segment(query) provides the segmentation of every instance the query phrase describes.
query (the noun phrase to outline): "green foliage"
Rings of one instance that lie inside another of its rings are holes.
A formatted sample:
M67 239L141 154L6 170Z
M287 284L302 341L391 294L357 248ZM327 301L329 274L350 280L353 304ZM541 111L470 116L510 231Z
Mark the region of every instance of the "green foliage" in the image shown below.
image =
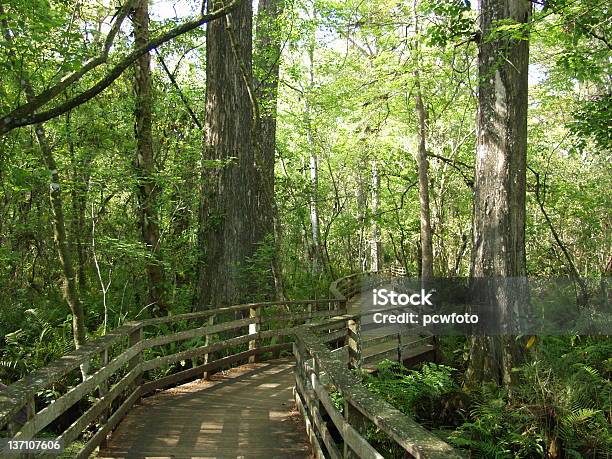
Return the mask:
M442 400L458 389L452 377L454 369L447 366L427 363L419 370L408 370L396 361L385 360L378 365L378 372L373 376L365 374L364 382L370 391L380 395L406 414L425 420L431 420L432 413L441 413Z

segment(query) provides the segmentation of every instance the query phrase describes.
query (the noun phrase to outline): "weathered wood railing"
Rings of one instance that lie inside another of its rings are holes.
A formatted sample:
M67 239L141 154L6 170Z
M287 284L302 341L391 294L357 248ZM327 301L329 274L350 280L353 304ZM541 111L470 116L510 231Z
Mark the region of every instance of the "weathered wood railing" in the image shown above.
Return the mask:
M140 397L156 390L205 375L225 367L251 360L261 355L291 349L291 336L298 327L309 321L345 314L345 301L340 299L330 300L277 302L239 305L218 309L127 323L103 337L89 342L77 350L11 385L0 393L0 436L9 436L16 440L30 440L53 422L77 406L75 419L59 433L58 439L66 446L87 432L86 442L75 457L86 458L102 443ZM44 406L37 406L37 394L67 386L55 396L53 402ZM65 381L78 381L82 364L89 368L89 376L83 381L68 388ZM190 361L190 365L178 372L167 374L170 365ZM18 422L25 409L25 423Z
M385 359L416 362L435 358L435 339L430 332L418 327L412 327L408 330L399 333L382 329L373 337L366 337L360 331L362 321L365 316L370 316L375 312L388 312L396 310L396 306L368 311L359 311L352 315L350 326L347 326L347 333L352 333L355 337L348 350L349 362L353 368L365 366L373 367L378 363ZM358 295L380 286L394 284L398 277L405 276L405 269L396 267L377 272L365 272L348 275L333 282L330 286L330 292L333 298L346 301Z
M356 458L381 459L385 457L367 441L367 432L369 427L374 426L384 433L398 448L404 451L403 456L421 459L448 459L461 457L454 449L382 399L369 391L362 385L358 376L351 372L345 358L327 347L323 342L328 340L326 336L317 334L312 327L305 326L296 331L296 338L293 346L296 359L296 388L294 393L297 406L305 419L308 435L317 458ZM332 393L338 393L343 401L342 412L334 405Z
M413 329L409 334L393 333L362 341L359 327L362 314L359 312L332 318L322 324L304 326L296 330L293 348L296 361L296 386L294 394L297 406L305 420L308 435L317 458L384 458L367 440L367 429L373 426L382 431L398 450L403 451L402 456L423 459L461 458L454 449L379 397L369 392L361 383L359 378L352 370L368 363L378 363L386 358L404 361L409 358L430 353L433 349L432 337L425 333L416 337ZM389 282L394 273L362 273L345 277L333 283L330 289L336 299L347 300L363 291ZM364 349L389 342L393 344L391 348L372 353L363 358ZM341 410L336 407L332 397L333 393L340 395L343 405Z

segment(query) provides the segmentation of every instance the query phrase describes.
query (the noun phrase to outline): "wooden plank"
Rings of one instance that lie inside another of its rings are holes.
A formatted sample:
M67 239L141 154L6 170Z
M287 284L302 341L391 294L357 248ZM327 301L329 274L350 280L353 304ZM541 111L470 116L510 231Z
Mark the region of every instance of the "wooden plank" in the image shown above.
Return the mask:
M347 339L346 344L349 349L349 366L352 368L360 368L362 361L362 355L360 331L360 319L352 319L348 321L347 328Z
M397 361L397 357L398 355L397 351L397 347L382 351L363 357L362 362L364 365L372 363L378 363L386 359L395 360Z
M86 380L70 390L41 411L33 418L25 424L15 436L15 440L29 440L41 430L85 396L94 390L100 383L108 378L124 365L141 352L140 343L136 346L129 348L110 362L107 366L103 367Z
M321 324L311 325L311 329L315 331L325 330L325 331L329 330L333 330L346 327L346 318L342 317L339 318L333 317L331 319Z
M142 368L139 366L133 369L118 382L102 397L90 408L62 433L58 440L62 440L66 446L67 445L78 438L85 428L105 412L114 400L132 384L142 372Z
M360 433L345 420L336 408L327 391L320 382L318 377L315 373L311 371L309 377L311 385L319 400L327 413L347 444L349 445L352 450L358 452L361 458L368 459L384 459L384 457L363 438Z
M362 347L364 348L378 344L390 341L397 339L397 335L396 333L392 333L387 335L371 338L370 339L362 340Z
M345 338L347 334L347 330L344 328L340 329L340 330L326 334L321 335L321 342L326 343L327 343L341 339Z
M159 357L143 362L143 371L149 371L149 370L180 361L185 360L217 351L247 343L254 338L250 335L243 335L208 345L198 347L166 356ZM285 336L290 334L292 329L284 330L272 330L260 332L260 339L264 339L274 337Z
M314 392L306 390L298 372L296 372L296 388L299 394L303 398L308 409L306 413L309 417L309 422L316 427L316 431L324 444L329 455L332 459L341 459L342 455L328 429L326 424L323 420L317 405L316 397Z
M106 437L119 423L131 408L138 400L142 394L141 387L137 387L128 397L101 428L85 445L79 452L77 455L77 459L88 459L93 451L99 446Z
M322 310L324 311L319 311L300 313L286 314L280 315L276 315L269 317L264 317L270 320L282 322L286 322L294 320L299 321L318 318L323 318L335 316L338 314L335 310Z
M462 458L452 447L425 429L409 417L405 415L385 401L371 393L362 385L357 377L345 368L341 361L328 350L305 326L296 332L296 341L304 341L301 345L317 359L321 368L346 399L365 416L390 437L401 447L417 459L457 459Z
M205 372L210 372L217 369L229 366L237 362L248 359L251 355L258 354L262 354L268 352L274 352L291 348L291 343L282 343L263 347L258 349L249 350L226 357L177 373L146 383L142 385L142 394L145 395L159 389L171 386L187 379L192 378Z
M344 402L344 415L347 423L353 427L361 436L366 435L367 429L367 419L355 408L351 405L350 401L346 400ZM344 458L349 459L359 459L363 457L362 451L357 450L345 441L344 448Z
M327 459L323 452L310 419L302 401L300 395L298 391L294 389L294 399L298 410L302 416L305 424L307 434L311 445L313 449L313 454L316 459Z
M304 422L294 408L294 383L292 359L276 360L247 364L214 375L210 381L197 380L143 399L142 403L132 409L113 433L106 448L100 451L98 457L132 458L157 457L196 458L233 458L242 457L267 459L276 458L308 459L312 451L304 426Z
M71 372L79 368L81 364L88 362L93 357L111 346L120 342L135 328L141 325L137 322L130 322L112 331L103 337L86 343L77 350L73 351L57 360L12 384L0 393L0 430L26 405L28 398L43 390Z
M213 315L241 311L246 311L252 308L258 308L263 309L276 306L290 306L305 305L310 303L314 304L339 303L342 301L334 298L329 299L309 300L274 301L274 302L248 303L213 309L198 312L182 314L157 318L149 319L142 321L143 326L151 326L168 323L193 320L203 318L207 318Z
M250 318L256 318L258 321L249 325L249 335L255 338L249 341L249 349L256 349L260 347L261 341L261 337L259 334L261 327L262 317L260 308L250 308L249 312ZM249 357L249 363L255 363L256 359L256 354Z
M143 341L144 349L160 346L174 342L187 340L193 338L200 337L209 334L218 333L223 331L227 331L247 326L252 323L253 323L258 319L252 318L243 319L231 321L209 326L200 327L193 329L186 330L169 335L164 335L148 339Z

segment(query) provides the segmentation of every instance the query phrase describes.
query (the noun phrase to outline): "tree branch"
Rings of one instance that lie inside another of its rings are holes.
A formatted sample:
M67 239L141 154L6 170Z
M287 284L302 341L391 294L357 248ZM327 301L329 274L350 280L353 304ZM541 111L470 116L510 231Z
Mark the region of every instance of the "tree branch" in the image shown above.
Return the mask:
M88 101L100 93L116 80L131 64L144 54L177 37L201 26L206 23L224 16L237 6L241 0L233 0L228 5L208 14L202 15L196 19L184 23L150 40L147 44L135 49L130 53L122 58L104 77L91 87L56 107L36 114L37 109L50 102L56 97L84 75L94 68L108 60L108 52L103 54L98 58L103 60L95 66L91 61L81 69L48 90L34 97L30 102L35 102L31 105L26 104L17 108L8 114L0 117L0 136L5 134L18 127L30 125L46 121L59 116ZM119 16L104 45L110 47L119 28L118 23L121 18ZM125 11L132 2L127 2L118 14L126 14L130 11Z
M155 52L166 74L173 85L176 89L178 93L181 100L185 106L189 114L194 122L201 131L202 125L195 113L191 107L188 99L184 94L174 76L170 71L167 66L163 58L156 48Z

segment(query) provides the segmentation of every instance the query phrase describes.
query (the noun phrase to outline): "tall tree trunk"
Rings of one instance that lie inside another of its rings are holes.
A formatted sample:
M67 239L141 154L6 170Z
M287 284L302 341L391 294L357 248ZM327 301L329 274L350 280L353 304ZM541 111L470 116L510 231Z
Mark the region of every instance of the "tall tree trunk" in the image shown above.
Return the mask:
M308 89L308 93L305 98L305 116L307 140L309 151L309 163L308 167L309 171L310 190L309 197L309 213L312 243L312 269L314 273L319 273L323 271L323 253L321 243L320 223L318 207L318 159L315 145L310 100L310 91L314 85L314 39L312 39L308 46L309 72Z
M284 0L259 0L258 4L256 24L256 32L254 44L253 69L256 86L256 97L259 104L259 126L255 133L256 137L255 142L256 165L261 183L259 187L261 197L258 201L261 229L261 236L269 243L273 245L271 265L276 297L281 302L285 297L280 257L281 228L275 200L275 167L277 112L277 101L281 50L281 26L280 19L284 6Z
M150 53L145 53L137 61L135 67L135 121L136 157L134 163L138 186L138 194L139 218L142 240L150 252L150 256L146 262L146 269L148 280L148 304L153 306L154 314L167 314L167 306L164 300L165 291L164 282L164 273L159 261L160 243L160 233L156 206L159 187L155 179L156 170L153 147L152 126L152 88L150 62ZM149 23L148 0L140 0L135 7L133 17L135 41L136 47L142 46L149 41Z
M413 6L415 37L415 44L414 48L415 58L415 69L413 73L415 81L415 89L416 93L415 100L418 125L418 150L417 157L419 192L420 211L421 267L421 277L424 283L433 278L433 251L431 219L429 196L429 179L428 174L429 164L427 156L426 142L427 132L427 115L423 100L420 77L421 56L420 55L420 29L417 11L418 1L414 0Z
M366 224L367 198L366 194L367 190L367 175L365 177L361 168L357 172L355 194L356 192L357 215L358 229L359 227L357 255L359 270L363 272L367 271L368 266ZM363 158L360 158L360 163L364 164L368 162Z
M491 320L497 323L501 336L476 336L472 338L467 379L468 385L487 380L506 385L513 382L512 368L521 360L521 342L503 330L517 319L517 307L527 300L526 291L508 291L508 283L518 286L512 279L523 278L526 274L525 245L525 214L528 82L528 59L529 47L526 30L524 39L505 37L491 39L490 35L498 21L509 19L525 25L529 21L531 6L529 0L481 0L480 20L481 36L478 59L480 83L478 98L478 131L475 173L472 260L471 272L474 302L488 305Z
M87 281L86 274L85 242L88 238L86 228L86 203L89 178L89 174L85 172L84 161L77 159L75 150L74 139L72 135L71 122L71 115L69 111L66 115L66 132L69 152L72 169L72 179L74 184L71 190L72 217L71 226L72 240L76 256L77 268L76 272L78 281L79 290L81 294L86 290Z
M371 174L372 184L372 197L371 210L372 214L371 233L370 270L376 272L382 269L381 237L380 230L377 219L380 197L380 178L377 160L372 160L372 170Z
M221 19L211 21L207 27L206 47L207 53L205 118L199 241L201 258L198 287L198 308L218 307L247 300L253 294L257 276L244 269L262 241L257 238L259 231L255 222L259 221L257 200L259 195L253 140L254 112L252 88L252 3L244 0L230 13L231 29L227 27L228 21ZM221 6L223 2L217 0L208 2L209 12Z

